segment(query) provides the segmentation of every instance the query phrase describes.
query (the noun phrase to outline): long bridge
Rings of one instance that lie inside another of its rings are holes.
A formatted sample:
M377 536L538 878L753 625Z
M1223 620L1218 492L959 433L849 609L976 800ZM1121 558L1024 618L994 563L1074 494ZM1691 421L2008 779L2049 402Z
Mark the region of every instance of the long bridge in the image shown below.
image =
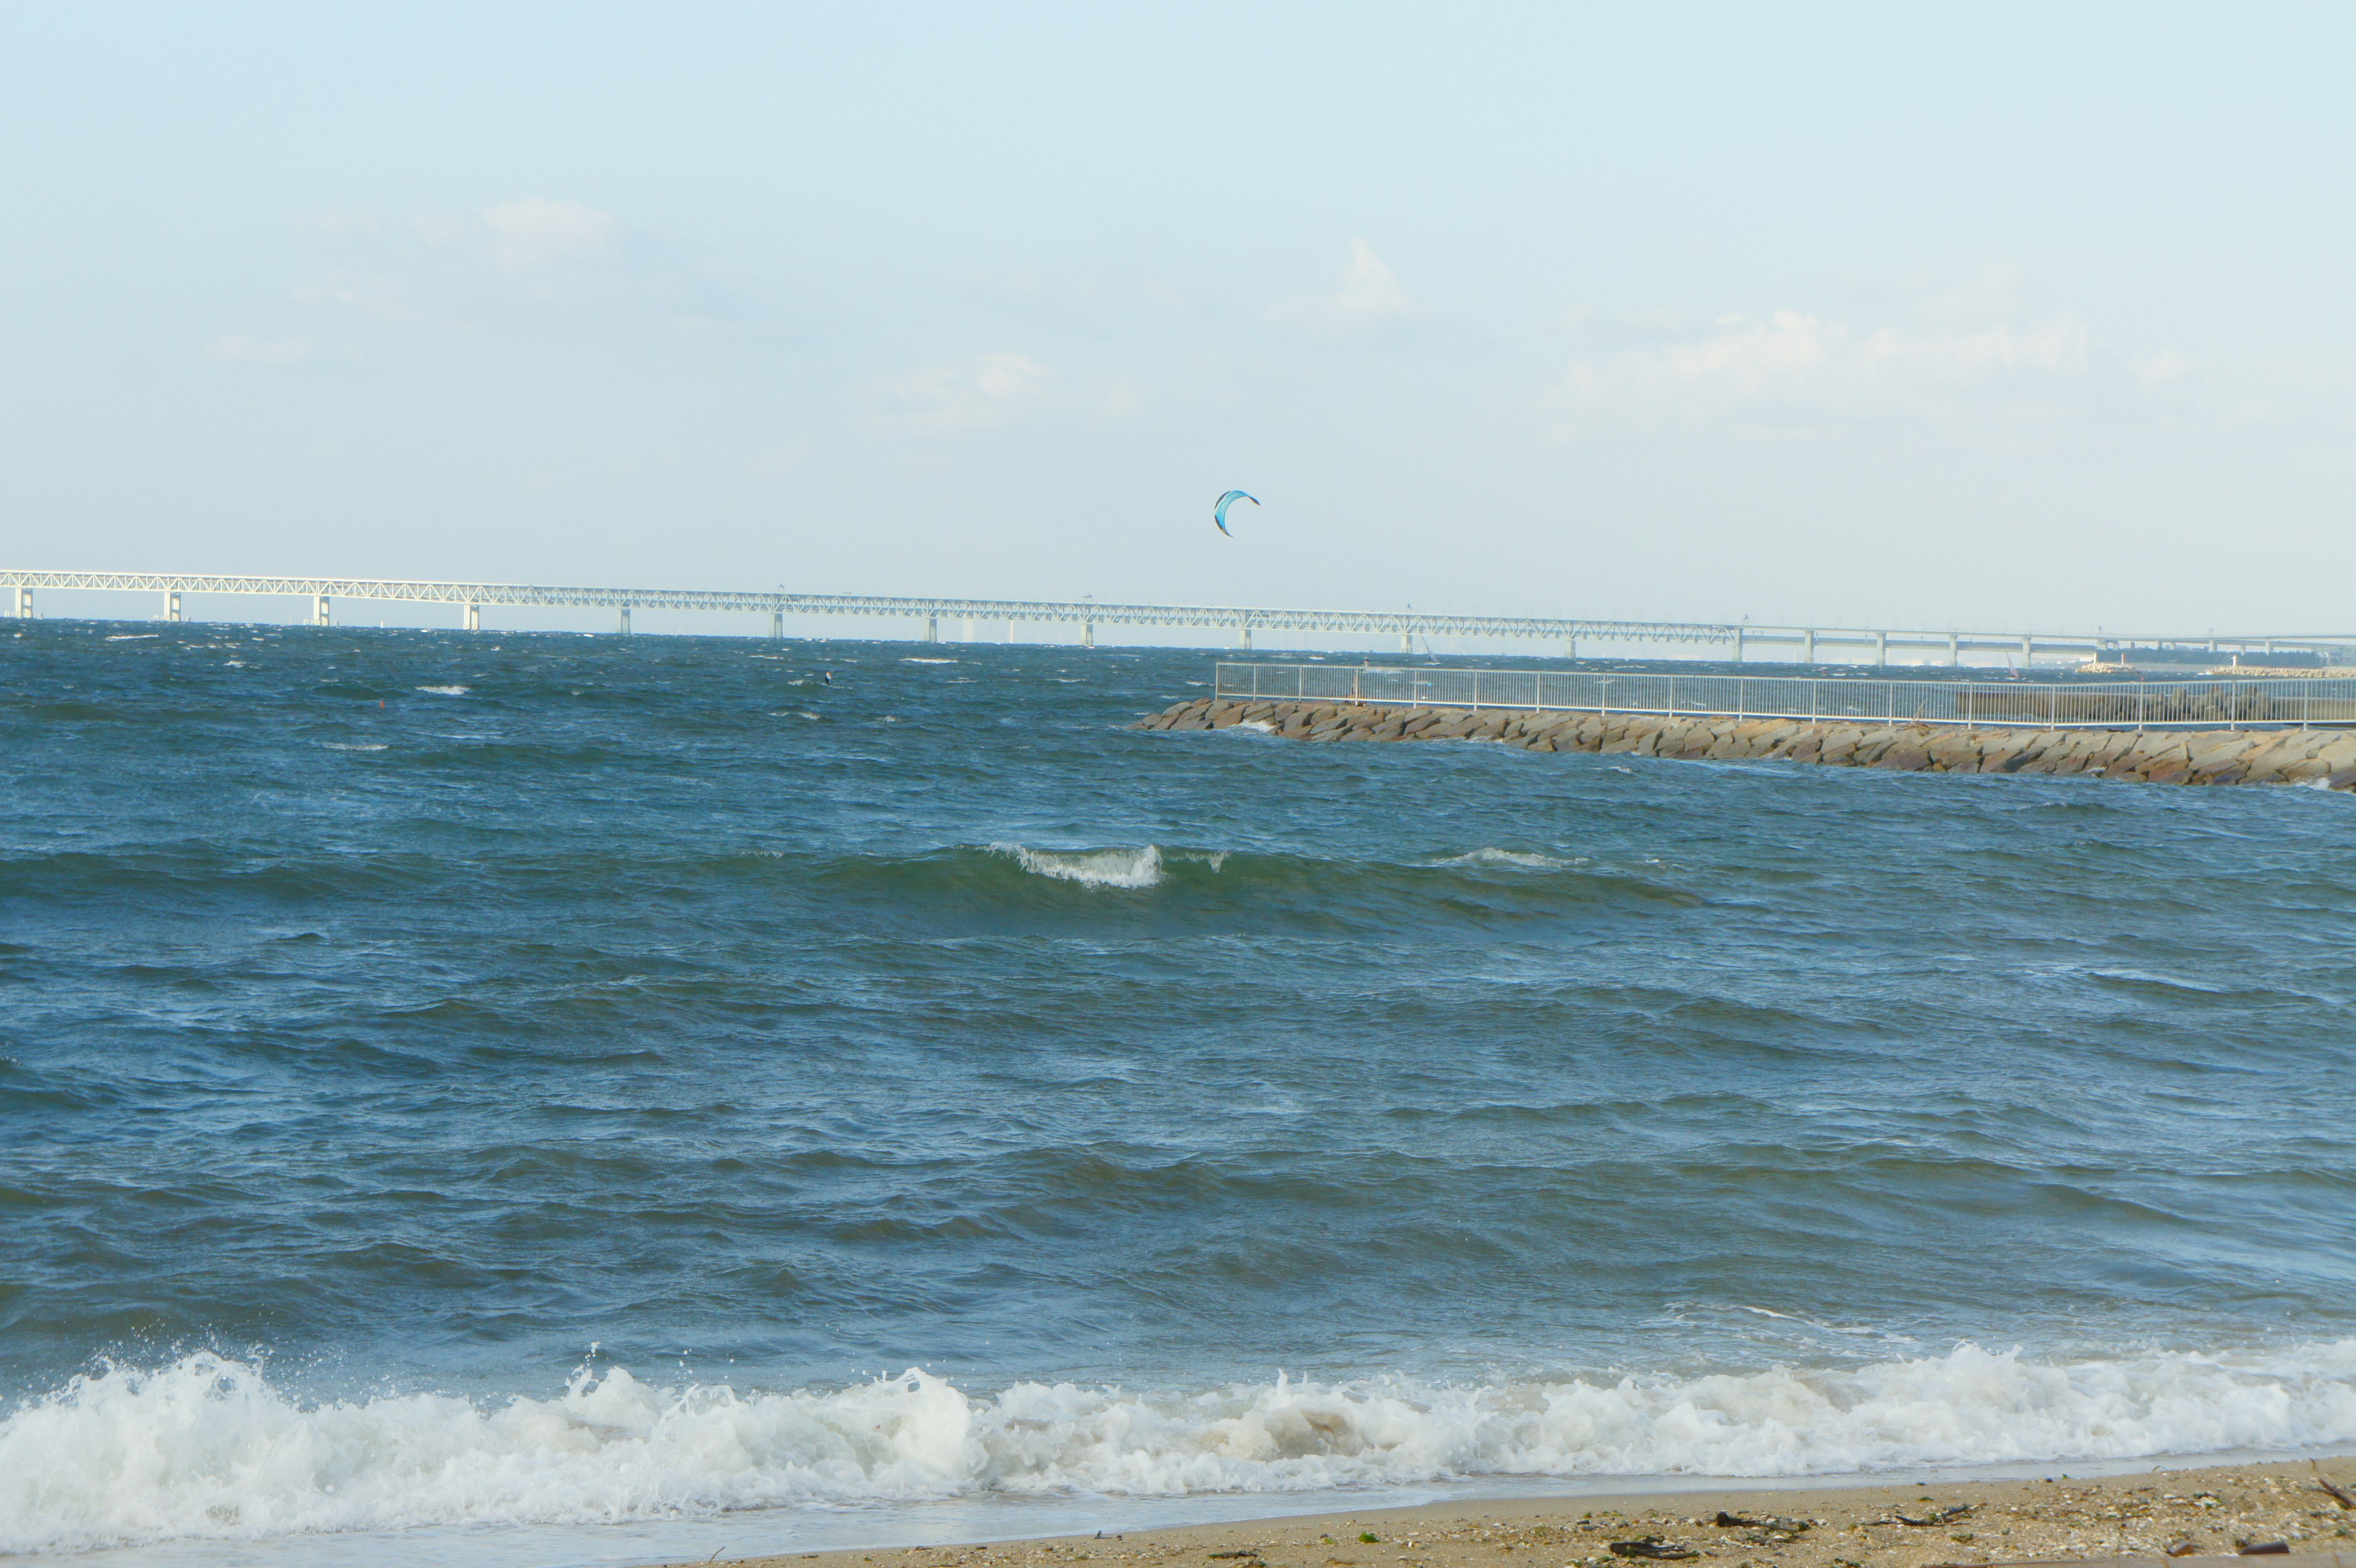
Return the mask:
M769 613L773 636L783 636L787 616L837 616L916 622L921 641L940 641L943 623L960 624L969 642L977 624L1044 624L1077 626L1084 645L1094 646L1098 626L1212 629L1232 632L1236 646L1249 649L1255 632L1297 631L1397 636L1408 653L1418 636L1478 637L1556 643L1571 657L1582 644L1708 645L1739 662L1751 650L1796 650L1798 663L1816 664L1821 651L1871 651L1874 664L1887 664L1894 652L1959 665L1965 654L2005 654L2027 663L2040 654L2096 658L2127 648L2171 647L2244 656L2291 652L2356 656L2356 634L2264 634L2150 635L1999 630L1935 630L1436 613L1432 613L923 597L389 580L93 571L0 571L0 592L17 617L36 614L36 592L145 592L159 595L162 619L178 621L186 595L259 595L308 598L313 624L330 625L337 602L395 602L457 605L466 629L478 631L486 606L602 608L616 611L618 631L627 633L634 609Z

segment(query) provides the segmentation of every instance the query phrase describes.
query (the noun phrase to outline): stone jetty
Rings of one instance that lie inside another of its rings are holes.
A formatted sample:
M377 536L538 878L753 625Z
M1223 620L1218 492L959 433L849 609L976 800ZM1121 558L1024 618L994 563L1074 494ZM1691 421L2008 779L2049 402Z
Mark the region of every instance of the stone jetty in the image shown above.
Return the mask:
M2079 774L2114 780L2197 784L2299 784L2341 790L2356 789L2356 729L2204 731L1931 726L1764 719L1750 720L1198 698L1142 720L1136 729L1199 731L1247 724L1285 738L1312 741L1458 741L1495 742L1537 752L1580 752L1690 759L1772 760L1922 772Z

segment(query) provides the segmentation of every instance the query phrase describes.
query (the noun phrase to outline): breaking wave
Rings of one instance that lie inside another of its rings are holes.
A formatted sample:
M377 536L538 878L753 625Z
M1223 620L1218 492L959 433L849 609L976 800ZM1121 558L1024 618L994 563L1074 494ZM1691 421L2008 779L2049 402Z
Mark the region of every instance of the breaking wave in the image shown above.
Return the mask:
M1948 1355L1837 1370L1445 1384L1397 1378L1247 1384L1163 1395L1028 1381L980 1397L919 1371L831 1392L742 1392L724 1385L657 1386L619 1369L577 1372L561 1394L491 1404L429 1392L310 1403L273 1384L261 1366L205 1352L150 1371L109 1365L0 1420L0 1552L57 1550L195 1536L241 1537L473 1522L589 1523L799 1504L1074 1492L1156 1497L1216 1491L1293 1491L1479 1477L1794 1476L2022 1461L2125 1459L2229 1450L2286 1450L2356 1441L2356 1339L2244 1357L2170 1353L2059 1363L1963 1345Z
M1507 866L1534 869L1564 869L1584 862L1537 852L1517 851L1491 847L1485 847L1466 853L1436 860L1433 864L1440 866Z
M1011 857L1025 870L1036 875L1100 887L1142 889L1158 885L1163 879L1162 857L1158 847L1149 844L1140 848L1110 848L1077 851L1036 850L1016 844L994 843L988 847L992 852Z

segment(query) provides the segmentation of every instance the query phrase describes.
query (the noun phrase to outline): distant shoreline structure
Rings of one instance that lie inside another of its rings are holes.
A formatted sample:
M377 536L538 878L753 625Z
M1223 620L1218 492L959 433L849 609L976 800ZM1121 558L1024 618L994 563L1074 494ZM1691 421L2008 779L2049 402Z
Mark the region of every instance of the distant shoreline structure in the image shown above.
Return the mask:
M2175 637L2050 631L1944 630L1430 613L1427 612L885 595L346 578L0 570L0 610L21 618L36 615L36 592L91 592L159 595L160 620L180 621L187 595L308 598L311 624L332 625L337 601L442 604L458 608L462 630L480 631L485 607L597 608L615 612L616 633L629 634L635 610L688 611L769 616L768 635L782 638L787 617L824 616L915 623L917 642L942 642L944 621L971 643L980 625L1013 627L1026 624L1076 628L1081 646L1095 646L1098 627L1160 627L1226 632L1239 649L1251 649L1255 634L1288 633L1395 638L1402 654L1431 636L1557 643L1564 658L1577 658L1581 642L1729 650L1729 662L1744 663L1753 650L1796 651L1796 663L1944 663L1960 668L1966 655L2065 663L2117 656L2122 650L2182 652L2186 660L2293 655L2356 667L2356 633L2211 635ZM1819 660L1820 653L1870 650L1871 659Z

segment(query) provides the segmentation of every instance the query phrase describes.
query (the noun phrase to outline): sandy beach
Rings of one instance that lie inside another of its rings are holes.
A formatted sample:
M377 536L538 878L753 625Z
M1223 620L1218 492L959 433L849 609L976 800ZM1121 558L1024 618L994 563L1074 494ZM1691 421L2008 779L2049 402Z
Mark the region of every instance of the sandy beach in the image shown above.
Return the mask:
M2356 1494L2356 1458L2322 1462L2283 1462L2076 1479L2057 1472L2051 1479L1778 1489L1728 1488L1638 1496L1494 1499L1090 1536L958 1546L828 1552L736 1560L750 1568L1062 1568L1080 1563L1125 1568L1560 1568L1650 1561L1718 1560L1738 1568L1967 1568L1989 1563L2174 1556L2191 1562L2271 1545L2293 1557L2356 1560L2356 1515L2324 1483Z

